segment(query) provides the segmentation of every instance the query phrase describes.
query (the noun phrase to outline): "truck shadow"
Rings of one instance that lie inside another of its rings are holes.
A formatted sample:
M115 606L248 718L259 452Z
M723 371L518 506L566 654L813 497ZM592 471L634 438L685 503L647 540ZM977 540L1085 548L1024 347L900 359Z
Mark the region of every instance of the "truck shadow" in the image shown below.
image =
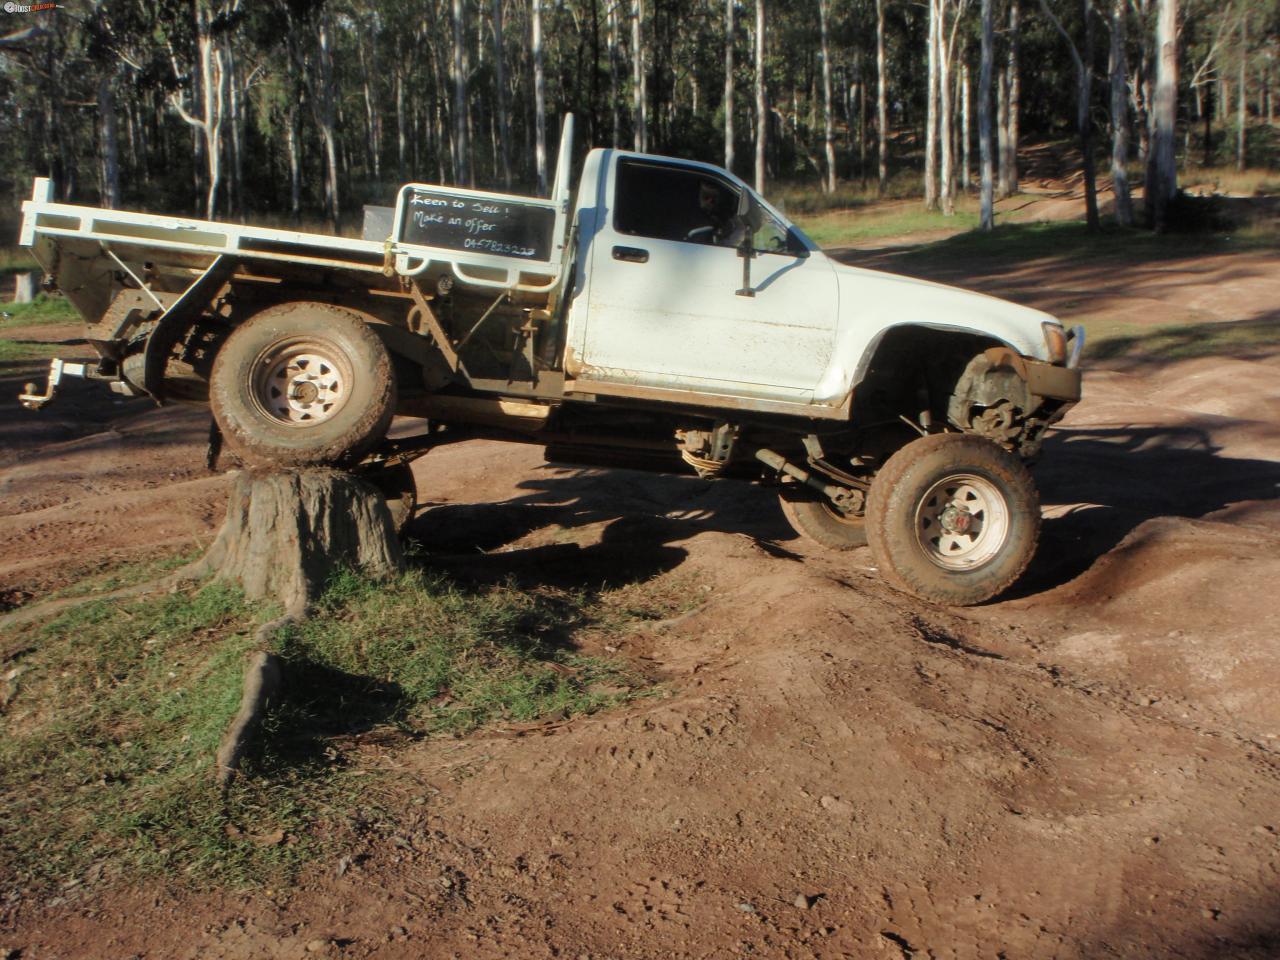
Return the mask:
M1160 517L1202 518L1232 507L1233 520L1257 511L1274 512L1269 502L1280 498L1280 464L1272 460L1225 457L1207 430L1194 427L1117 426L1057 429L1046 441L1043 462L1034 471L1046 512L1039 549L1026 575L1004 599L1046 592L1079 576L1143 522Z
M406 533L425 547L429 564L475 582L511 579L523 586L542 584L592 591L653 577L679 566L689 553L677 544L708 530L748 536L772 554L791 556L778 542L794 539L772 491L739 482L725 482L616 469L556 470L558 475L539 475L520 484L528 492L501 502L434 506L419 514ZM541 531L535 541L524 547L520 542Z

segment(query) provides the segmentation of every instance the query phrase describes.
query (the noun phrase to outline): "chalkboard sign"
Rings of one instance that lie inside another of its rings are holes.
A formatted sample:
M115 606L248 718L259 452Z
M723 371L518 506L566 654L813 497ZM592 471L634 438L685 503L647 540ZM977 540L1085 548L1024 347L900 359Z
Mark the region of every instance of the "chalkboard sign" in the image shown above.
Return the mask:
M481 197L435 190L407 186L402 197L398 242L440 248L473 254L512 258L537 262L549 262L553 254L556 213L554 207L545 203L524 203L516 199Z

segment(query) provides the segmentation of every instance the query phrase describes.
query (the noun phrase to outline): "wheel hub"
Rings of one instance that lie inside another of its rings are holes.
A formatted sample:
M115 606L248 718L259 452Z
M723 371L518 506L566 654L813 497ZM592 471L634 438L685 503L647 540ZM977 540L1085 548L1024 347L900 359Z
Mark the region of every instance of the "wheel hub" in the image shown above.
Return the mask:
M938 519L943 530L951 534L963 534L968 532L974 521L974 516L964 509L952 503L942 511Z
M966 474L958 474L944 478L930 487L917 506L915 520L917 542L920 548L933 563L950 570L968 570L981 566L997 556L1008 537L1010 526L1009 511L1004 497L996 486L987 478Z
M322 341L307 339L276 344L262 355L256 365L253 394L257 405L274 420L288 425L312 426L330 419L344 406L350 389L351 372L339 351Z

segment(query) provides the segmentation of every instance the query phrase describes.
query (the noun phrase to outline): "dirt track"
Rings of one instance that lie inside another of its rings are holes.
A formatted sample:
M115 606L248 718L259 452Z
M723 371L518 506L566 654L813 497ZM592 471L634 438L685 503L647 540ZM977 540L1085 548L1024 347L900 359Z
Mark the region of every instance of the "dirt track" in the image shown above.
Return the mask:
M620 652L666 677L672 696L525 735L425 743L368 760L393 768L404 820L395 839L370 848L343 874L323 863L291 892L198 900L153 889L110 889L85 900L0 906L0 942L27 957L578 956L993 957L1273 957L1280 953L1280 601L1280 355L1093 368L1084 401L1049 442L1037 474L1047 511L1041 549L1029 577L1003 601L964 612L922 605L883 587L865 550L830 556L793 538L766 492L701 481L545 466L537 449L475 443L439 450L416 465L425 509L412 532L437 553L477 555L459 573L589 583L679 569L705 589L706 603L685 620L628 637ZM222 483L201 471L202 418L133 406L98 410L88 393L36 419L8 408L0 483L0 588L19 600L118 555L206 537L217 522ZM1280 255L1255 253L1217 261L1110 266L1105 276L1035 266L983 282L1030 302L1104 318L1275 319Z

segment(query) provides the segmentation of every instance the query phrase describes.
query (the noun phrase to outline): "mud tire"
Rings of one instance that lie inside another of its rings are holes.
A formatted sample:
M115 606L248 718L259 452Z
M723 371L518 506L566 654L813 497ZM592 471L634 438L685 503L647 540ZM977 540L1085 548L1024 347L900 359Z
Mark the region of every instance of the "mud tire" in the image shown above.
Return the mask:
M210 380L211 409L229 446L249 465L290 468L357 463L386 432L396 405L396 383L392 361L382 341L359 314L335 306L309 302L295 302L271 307L259 312L233 331L216 356ZM262 387L265 366L277 360L294 343L337 361L344 371L341 402L333 413L314 423L288 422L264 405Z
M1028 470L1017 457L987 439L961 434L937 434L914 440L892 456L873 480L867 506L868 543L884 578L895 588L928 601L959 606L978 604L999 595L1022 575L1036 550L1041 520L1038 494ZM948 557L929 541L931 504L952 494L943 492L966 485L977 490L985 509L976 514L983 530L1004 531L984 544L982 532L975 537L972 548L956 546L960 558Z
M838 551L845 551L868 545L864 516L852 516L840 513L833 505L819 494L810 494L806 488L794 489L785 489L779 495L780 506L788 523L797 534L827 549Z

